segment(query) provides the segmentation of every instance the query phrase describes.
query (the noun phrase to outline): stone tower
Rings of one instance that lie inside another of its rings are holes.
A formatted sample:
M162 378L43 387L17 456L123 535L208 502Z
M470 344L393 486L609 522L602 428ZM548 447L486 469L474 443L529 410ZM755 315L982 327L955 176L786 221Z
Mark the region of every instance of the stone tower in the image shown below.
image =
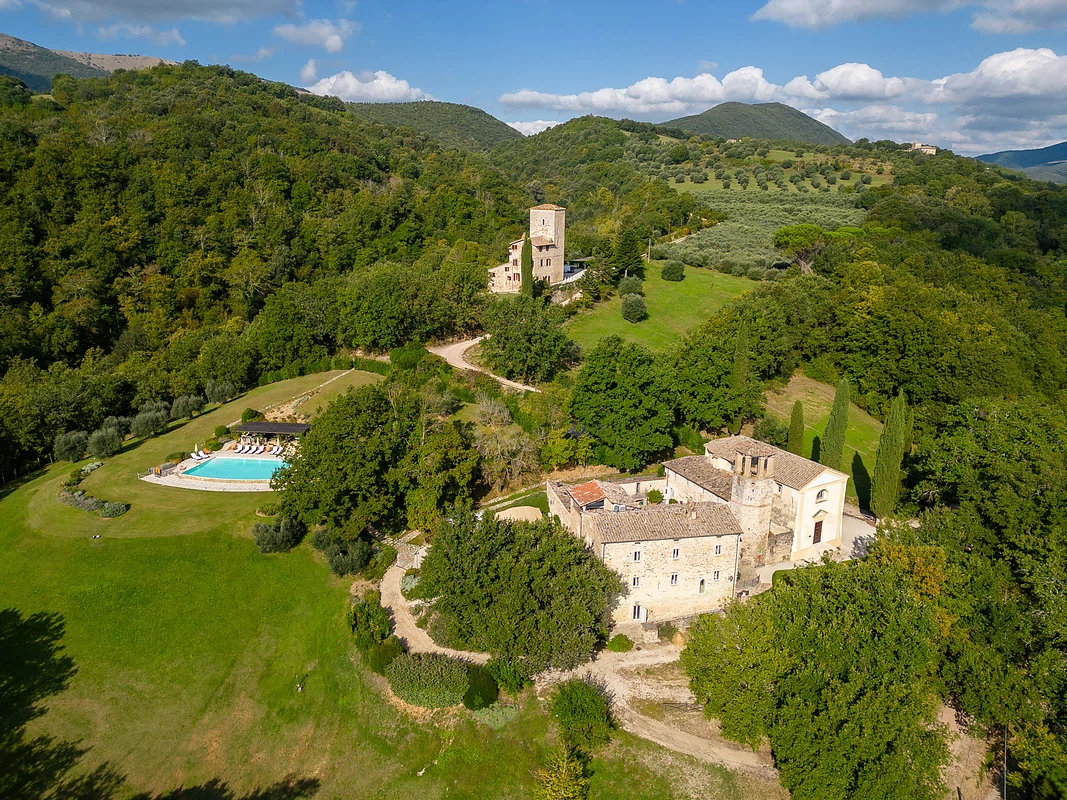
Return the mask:
M771 520L772 503L775 492L773 448L757 444L746 453L736 452L732 472L732 492L729 505L739 525L744 532L744 543L743 550L755 556L766 552Z
M558 253L561 266L565 250L565 208L550 204L543 204L530 209L530 235L533 240L542 237L555 243L555 249Z

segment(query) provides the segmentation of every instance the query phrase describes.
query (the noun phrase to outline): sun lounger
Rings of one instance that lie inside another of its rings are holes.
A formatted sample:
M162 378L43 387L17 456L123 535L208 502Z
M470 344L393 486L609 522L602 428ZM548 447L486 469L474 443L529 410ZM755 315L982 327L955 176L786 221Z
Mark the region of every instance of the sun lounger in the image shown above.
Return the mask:
M276 445L271 448L270 455L275 456L280 454L282 449L281 447Z
M243 454L248 450L247 445L242 444L236 447L234 452L238 454Z
M256 452L257 455L261 454L266 450L265 446L261 445L257 447Z
M197 452L192 452L194 453L190 453L190 457L194 460L198 461L202 460L202 459Z

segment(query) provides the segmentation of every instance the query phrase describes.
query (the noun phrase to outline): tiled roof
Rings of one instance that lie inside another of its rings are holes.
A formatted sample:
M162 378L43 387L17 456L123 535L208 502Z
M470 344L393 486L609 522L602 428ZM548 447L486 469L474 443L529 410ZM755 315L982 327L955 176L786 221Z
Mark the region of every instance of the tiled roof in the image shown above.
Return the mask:
M637 507L638 505L636 496L631 495L618 485L610 482L597 481L597 482L605 498L615 504Z
M603 499L605 495L598 482L594 480L566 489L579 506L583 507L589 504Z
M549 204L542 204L531 208L531 210L545 210L556 211L565 210L564 208L557 205Z
M531 238L532 246L553 246L557 243L551 238L539 236L535 236Z
M741 528L728 505L717 503L690 503L686 504L647 506L639 510L590 515L584 522L586 535L597 545L612 543L691 538L741 534Z
M732 473L723 471L715 467L706 456L690 456L663 462L665 468L670 470L727 501L731 499L733 482Z
M708 442L705 447L706 453L733 462L736 454L760 457L774 455L773 470L773 478L779 483L801 490L829 468L815 462L781 449L745 436L733 436Z

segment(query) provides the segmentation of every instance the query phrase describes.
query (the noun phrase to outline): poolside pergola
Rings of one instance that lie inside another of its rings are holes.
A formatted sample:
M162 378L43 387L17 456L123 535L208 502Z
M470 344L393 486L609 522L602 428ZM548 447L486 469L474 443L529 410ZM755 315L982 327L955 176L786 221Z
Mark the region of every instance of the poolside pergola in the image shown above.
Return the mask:
M269 422L268 421L243 423L234 427L235 430L247 435L289 437L297 437L307 432L311 428L309 424L301 423Z

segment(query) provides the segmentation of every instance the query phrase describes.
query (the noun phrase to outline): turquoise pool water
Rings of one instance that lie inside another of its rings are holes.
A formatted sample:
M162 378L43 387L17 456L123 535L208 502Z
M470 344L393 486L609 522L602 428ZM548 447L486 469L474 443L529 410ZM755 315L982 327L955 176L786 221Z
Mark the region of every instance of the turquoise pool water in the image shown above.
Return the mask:
M271 458L246 458L212 457L207 461L196 465L184 471L183 475L228 480L251 481L263 481L270 480L275 471L286 465L283 460Z

